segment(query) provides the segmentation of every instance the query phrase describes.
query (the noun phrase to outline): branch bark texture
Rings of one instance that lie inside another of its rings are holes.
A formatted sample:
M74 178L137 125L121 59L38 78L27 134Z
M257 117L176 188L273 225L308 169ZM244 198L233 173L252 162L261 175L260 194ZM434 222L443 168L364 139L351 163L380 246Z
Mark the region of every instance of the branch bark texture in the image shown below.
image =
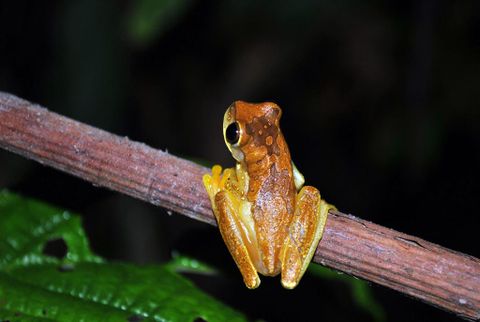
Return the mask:
M177 212L197 220L216 225L207 195L200 179L209 169L150 147L64 117L9 94L0 92L0 147L86 180L97 186L102 186ZM331 211L326 227L324 236L319 244L314 257L315 262L388 287L468 319L480 320L480 259L450 250L416 237L407 235L337 211Z

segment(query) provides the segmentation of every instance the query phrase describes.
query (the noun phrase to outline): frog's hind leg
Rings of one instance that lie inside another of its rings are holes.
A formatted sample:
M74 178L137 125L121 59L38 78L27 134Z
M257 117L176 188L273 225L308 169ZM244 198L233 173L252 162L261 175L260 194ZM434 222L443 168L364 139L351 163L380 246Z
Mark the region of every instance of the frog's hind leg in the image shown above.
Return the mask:
M308 266L314 253L318 243L322 237L329 209L334 208L321 199L320 193L316 188L309 186L304 186L297 195L294 216L288 230L288 234L282 249L280 257L282 264L281 276L282 284L285 288L290 289L294 288L300 280Z
M237 177L234 169L225 169L222 174L222 168L216 164L212 169L212 175L204 174L203 181L211 201L213 210L223 239L242 274L245 283L248 288L255 288L259 286L260 280L253 262L259 262L259 256L256 244L255 232L250 212L251 207L250 203L239 199L240 188Z
M255 259L251 257L252 252L249 252L249 248L253 249L250 240L245 234L249 234L248 229L245 222L242 222L240 212L243 207L238 203L242 203L231 192L225 191L219 191L215 197L215 202L217 210L217 221L222 237L238 267L243 277L246 286L251 289L257 288L260 284L260 280L256 269L253 263Z

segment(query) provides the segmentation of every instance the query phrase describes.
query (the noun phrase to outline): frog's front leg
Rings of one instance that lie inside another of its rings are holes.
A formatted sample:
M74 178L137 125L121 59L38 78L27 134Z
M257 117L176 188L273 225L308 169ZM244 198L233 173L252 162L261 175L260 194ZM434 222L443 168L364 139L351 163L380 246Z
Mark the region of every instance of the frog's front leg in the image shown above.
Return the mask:
M282 263L281 276L282 284L285 288L290 289L294 288L298 283L303 275L309 264L323 233L329 209L336 208L326 203L321 197L319 191L315 188L310 186L306 186L301 189L297 195L294 216L288 230L288 234L282 249L280 257Z
M241 199L237 180L234 169L226 169L221 176L221 166L214 166L212 169L212 176L207 174L202 178L212 203L212 206L222 237L238 267L243 277L246 286L251 289L256 288L260 285L260 280L253 261L258 261L255 242L256 240L250 214L250 207L249 203Z

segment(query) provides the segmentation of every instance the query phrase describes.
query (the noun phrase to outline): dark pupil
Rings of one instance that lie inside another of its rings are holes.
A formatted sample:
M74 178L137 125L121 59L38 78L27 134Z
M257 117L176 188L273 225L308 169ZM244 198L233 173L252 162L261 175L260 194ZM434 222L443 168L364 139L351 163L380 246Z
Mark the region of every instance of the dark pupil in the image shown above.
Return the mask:
M235 122L229 125L226 130L226 139L230 144L234 144L238 143L239 137L240 136L238 124L239 123Z

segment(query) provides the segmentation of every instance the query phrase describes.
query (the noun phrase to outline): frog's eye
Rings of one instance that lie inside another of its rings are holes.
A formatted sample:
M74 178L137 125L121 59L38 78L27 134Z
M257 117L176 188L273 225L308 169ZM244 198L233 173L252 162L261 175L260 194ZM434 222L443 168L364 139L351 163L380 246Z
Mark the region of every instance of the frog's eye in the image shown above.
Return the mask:
M227 142L233 145L237 144L239 142L240 136L240 128L238 123L236 122L234 122L229 125L228 126L225 131L225 137Z

